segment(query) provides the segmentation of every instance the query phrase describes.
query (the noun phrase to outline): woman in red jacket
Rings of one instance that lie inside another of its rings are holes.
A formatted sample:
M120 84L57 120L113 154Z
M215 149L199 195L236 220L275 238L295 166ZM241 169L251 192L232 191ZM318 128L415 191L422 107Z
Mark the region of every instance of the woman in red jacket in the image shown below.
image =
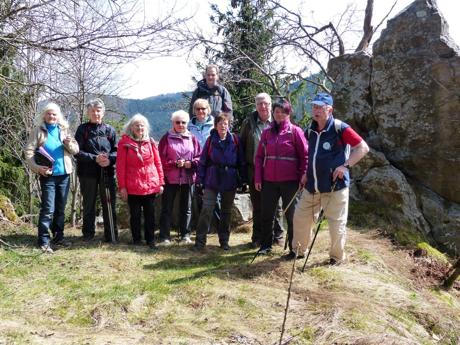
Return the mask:
M157 194L163 192L164 179L162 166L157 146L153 139L149 136L150 127L147 118L140 114L135 114L124 127L122 137L118 144L118 148L116 170L120 194L123 200L127 200L130 211L130 225L134 244L141 244L141 211L143 209L145 238L147 245L154 249L154 200Z

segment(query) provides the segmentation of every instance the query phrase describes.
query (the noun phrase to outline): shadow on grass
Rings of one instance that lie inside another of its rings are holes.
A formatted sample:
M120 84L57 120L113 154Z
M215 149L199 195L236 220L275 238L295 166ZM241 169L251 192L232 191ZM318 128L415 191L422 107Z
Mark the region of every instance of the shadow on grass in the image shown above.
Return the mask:
M190 251L185 255L179 258L171 258L143 266L145 270L181 271L185 274L183 277L172 279L167 282L173 285L186 283L190 281L212 276L226 280L231 279L246 279L250 280L258 276L271 271L282 262L283 262L279 256L273 255L261 257L252 263L250 263L256 253L252 249L250 252L246 245L233 246L230 252L223 252L219 247L207 246L207 253L195 253Z

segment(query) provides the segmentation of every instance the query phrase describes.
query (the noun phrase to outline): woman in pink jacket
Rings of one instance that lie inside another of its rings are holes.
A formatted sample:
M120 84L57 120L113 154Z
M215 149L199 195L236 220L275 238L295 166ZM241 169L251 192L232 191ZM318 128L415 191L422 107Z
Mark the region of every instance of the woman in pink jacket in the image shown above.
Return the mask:
M164 179L162 166L157 146L153 139L149 136L150 127L147 118L140 114L135 114L124 127L122 137L118 144L116 170L120 194L123 200L127 200L130 212L130 225L134 244L141 244L141 210L143 210L144 220L145 241L152 249L155 247L154 240L154 200L157 194L163 192Z
M195 181L196 171L200 157L201 149L198 139L186 128L189 121L189 116L187 112L180 110L173 113L171 117L172 127L161 139L159 145L159 150L164 170L166 184L164 193L162 196L162 208L160 220L160 245L170 245L170 231L173 207L176 196L179 196L179 230L181 242L187 244L192 243L190 236L190 231L192 196L192 188Z
M262 208L262 236L259 254L267 254L271 251L273 239L273 224L279 199L281 197L284 210L296 194L300 187L304 185L305 181L301 180L306 171L307 157L308 150L306 140L302 129L290 122L292 108L288 100L280 99L273 104L273 111L274 121L262 132L255 158L255 189L261 192ZM296 201L294 200L286 211L285 215L288 227L288 237L289 249L292 249L293 219Z

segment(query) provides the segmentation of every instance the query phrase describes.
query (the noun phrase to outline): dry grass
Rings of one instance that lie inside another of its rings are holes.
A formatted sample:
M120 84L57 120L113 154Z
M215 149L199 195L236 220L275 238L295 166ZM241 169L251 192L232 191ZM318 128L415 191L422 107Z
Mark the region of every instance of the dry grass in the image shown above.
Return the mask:
M12 251L3 246L0 250L0 344L265 344L278 344L286 300L291 264L280 260L281 248L277 248L272 256L258 258L250 265L254 251L246 248L250 235L242 231L231 236L232 249L226 253L217 248L217 237L211 235L207 254L194 254L187 247L177 245L152 252L146 247L128 246L129 234L125 231L121 237L123 244L115 246L95 242L90 244L78 242L76 229L69 229L75 243L73 247L57 251L54 255L41 255L33 246L35 239L32 229L0 229L2 239L22 246ZM457 289L449 293L437 290L433 283L418 279L413 273L418 264L408 252L394 247L375 232L350 232L347 248L349 259L347 264L334 267L325 265L329 240L327 231L321 231L305 273L300 273L302 262L297 263L298 268L294 277L285 339L291 339L290 344L456 344L460 342L460 294Z

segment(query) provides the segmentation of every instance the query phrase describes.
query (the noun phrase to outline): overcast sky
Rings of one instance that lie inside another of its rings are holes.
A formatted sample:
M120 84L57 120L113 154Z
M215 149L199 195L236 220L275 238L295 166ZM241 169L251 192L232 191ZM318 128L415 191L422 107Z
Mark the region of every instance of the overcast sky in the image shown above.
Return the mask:
M183 57L177 57L157 58L128 65L122 71L122 78L126 80L127 89L120 95L127 98L136 98L140 99L161 94L194 90L195 84L191 79L200 75L196 69L192 58L189 62ZM353 3L363 14L366 4L366 0L328 0L318 1L294 0L281 0L287 7L294 10L301 8L303 13L310 13L318 23L326 23L336 16L343 12L348 4ZM194 24L203 31L212 30L209 22L210 10L209 1L197 0L176 0L184 14L195 14ZM460 5L459 0L437 0L438 5L449 25L449 31L452 38L460 45L460 23L458 16ZM374 6L374 16L373 22L377 23L389 10L393 1L383 0L376 0ZM390 18L394 16L411 3L413 0L399 0ZM228 4L230 0L214 0L213 3L222 4ZM349 45L355 47L357 43Z

